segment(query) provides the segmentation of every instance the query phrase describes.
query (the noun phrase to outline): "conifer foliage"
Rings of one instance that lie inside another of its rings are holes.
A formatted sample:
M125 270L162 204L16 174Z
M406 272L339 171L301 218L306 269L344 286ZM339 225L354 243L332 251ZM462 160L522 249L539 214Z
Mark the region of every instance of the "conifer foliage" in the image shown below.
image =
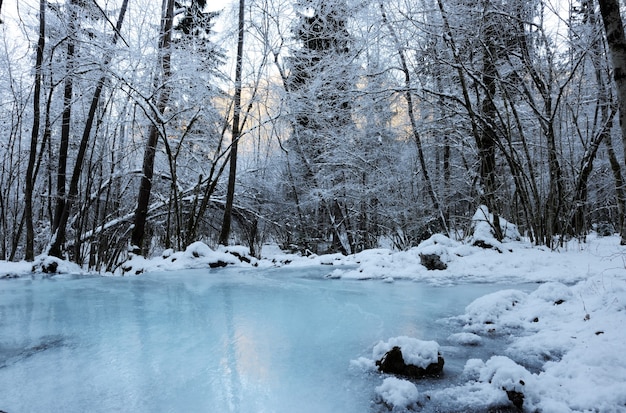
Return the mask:
M291 51L290 70L287 85L291 100L293 136L289 145L297 155L294 161L296 165L294 192L294 198L302 201L303 216L300 220L297 237L306 239L306 247L317 251L320 244L327 248L349 253L352 236L346 213L345 189L350 179L349 167L338 159L345 154L346 145L355 144L355 130L352 118L352 92L355 88L356 74L347 26L349 8L344 0L321 1L306 0L295 3L299 14L292 30L299 46Z

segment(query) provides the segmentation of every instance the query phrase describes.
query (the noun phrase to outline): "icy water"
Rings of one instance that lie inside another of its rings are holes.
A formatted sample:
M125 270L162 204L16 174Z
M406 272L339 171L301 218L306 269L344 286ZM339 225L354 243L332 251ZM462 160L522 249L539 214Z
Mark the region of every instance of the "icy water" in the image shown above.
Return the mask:
M423 387L454 384L467 358L488 358L502 343L490 342L478 347L455 347L446 338L462 327L445 318L463 313L464 307L477 297L510 286L477 284L440 287L411 282L348 281L323 279L329 268L305 269L241 269L193 270L125 278L91 277L27 280L0 280L0 410L9 413L46 412L195 412L358 413L379 411L373 389L382 383L382 375L353 368L349 361L362 356L371 357L371 347L379 341L402 335L440 342L446 362L444 379L423 383Z

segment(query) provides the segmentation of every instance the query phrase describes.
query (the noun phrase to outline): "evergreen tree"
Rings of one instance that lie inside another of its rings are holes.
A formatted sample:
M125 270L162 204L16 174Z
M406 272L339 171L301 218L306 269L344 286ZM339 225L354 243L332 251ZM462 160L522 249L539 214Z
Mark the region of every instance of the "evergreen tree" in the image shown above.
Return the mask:
M348 144L354 144L354 127L352 116L351 92L354 88L356 72L353 62L354 54L350 48L350 38L347 28L349 9L344 0L319 1L306 0L297 2L298 18L292 30L301 47L292 51L287 87L291 97L293 134L289 147L297 154L296 167L292 169L294 183L295 197L305 215L301 217L298 237L316 241L316 243L306 246L317 252L317 244L331 242L329 249L350 252L350 234L344 199L349 188L349 173L340 157L349 151L341 150Z
M143 172L131 241L132 253L145 253L143 246L149 234L161 239L165 247L181 249L197 239L198 225L205 208L197 209L181 189L198 186L196 193L203 192L207 198L212 193L215 166L206 160L215 152L219 152L220 138L215 126L220 120L211 100L220 92L214 85L218 67L223 62L223 54L220 48L209 40L216 13L204 11L207 3L203 0L173 2L164 12L160 46L161 60L161 76L154 81L159 91L157 103L150 106L157 109L151 125L149 139L144 156ZM165 221L153 222L154 226L146 226L146 220L150 218L148 210L150 195L154 189L160 197L167 199ZM151 179L156 170L167 168L170 180L166 183ZM165 154L155 151L159 144L163 146ZM182 162L184 155L191 156ZM201 186L207 187L200 191Z

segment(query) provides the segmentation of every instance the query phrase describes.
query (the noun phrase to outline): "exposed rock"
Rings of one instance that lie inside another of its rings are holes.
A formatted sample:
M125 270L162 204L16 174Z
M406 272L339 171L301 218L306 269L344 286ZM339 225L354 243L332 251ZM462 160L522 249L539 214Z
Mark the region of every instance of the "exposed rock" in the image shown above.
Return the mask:
M523 406L524 398L524 393L513 390L506 390L507 396L508 398L513 404L517 409L521 410Z
M487 241L481 240L480 239L475 241L474 240L473 246L476 246L480 248L487 249L493 249L499 252L500 253L502 253L502 251L497 247L486 242Z
M239 259L239 261L250 264L251 263L251 259L248 257L239 253L240 252L234 251L226 251L229 253L233 255L237 258Z
M439 255L435 254L419 254L421 264L429 270L443 270L447 269L447 265L442 261Z
M226 267L228 264L229 263L219 260L215 262L210 262L209 265L210 268L215 268Z
M57 274L59 267L59 262L53 258L49 257L38 261L33 265L32 270L33 273L38 272L42 272L48 274Z
M50 262L42 264L42 271L45 273L53 273L51 274L57 273L58 267L58 262L54 261L50 261Z
M437 363L431 363L425 368L405 363L400 346L395 346L384 355L381 360L376 360L376 365L381 372L391 374L403 376L417 379L425 377L436 377L440 376L443 370L444 360L440 353L438 355L438 359Z

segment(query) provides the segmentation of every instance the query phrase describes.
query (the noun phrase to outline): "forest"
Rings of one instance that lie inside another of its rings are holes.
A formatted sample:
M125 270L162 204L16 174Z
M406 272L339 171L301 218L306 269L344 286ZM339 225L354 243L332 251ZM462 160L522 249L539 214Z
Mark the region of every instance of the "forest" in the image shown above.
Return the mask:
M626 116L620 109L626 101L626 43L617 0L566 0L388 0L239 0L221 11L211 11L206 0L34 0L0 4L2 15L0 61L0 260L33 260L38 253L68 259L94 271L112 271L132 255L154 256L166 249L181 250L198 240L210 245L243 244L256 256L268 241L302 254L336 252L351 254L382 245L403 251L438 232L459 239L467 236L472 216L483 204L493 216L493 232L498 240L508 237L498 219L516 223L521 234L534 244L555 248L571 238L585 239L588 232L619 233L626 242L625 144Z

